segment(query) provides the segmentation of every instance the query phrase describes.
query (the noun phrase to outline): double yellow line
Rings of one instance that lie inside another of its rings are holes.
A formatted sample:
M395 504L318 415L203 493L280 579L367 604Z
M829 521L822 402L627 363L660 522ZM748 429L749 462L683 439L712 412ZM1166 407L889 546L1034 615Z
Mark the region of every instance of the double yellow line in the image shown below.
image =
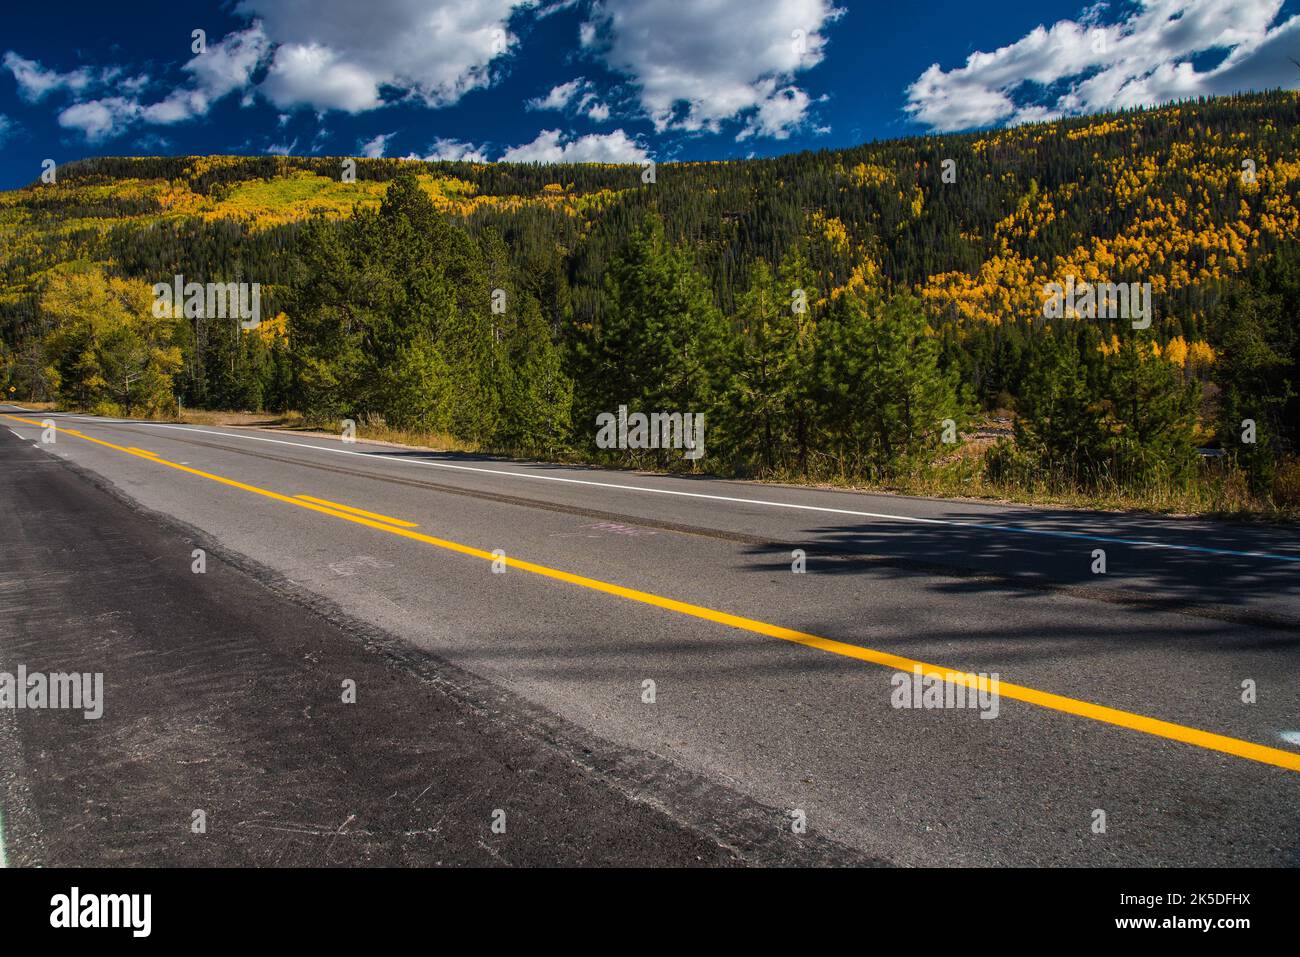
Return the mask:
M75 430L59 429L63 433L161 465L277 501L486 561L504 561L508 566L548 578L745 631L791 642L832 654L896 670L922 674L938 680L976 687L976 676L884 652L810 634L509 557L414 531L416 524L305 495L289 496L163 459L153 453L104 441ZM1294 771L1300 771L1300 754L1006 682L999 682L1000 696L1072 715ZM6 414L5 418L40 427L40 422Z

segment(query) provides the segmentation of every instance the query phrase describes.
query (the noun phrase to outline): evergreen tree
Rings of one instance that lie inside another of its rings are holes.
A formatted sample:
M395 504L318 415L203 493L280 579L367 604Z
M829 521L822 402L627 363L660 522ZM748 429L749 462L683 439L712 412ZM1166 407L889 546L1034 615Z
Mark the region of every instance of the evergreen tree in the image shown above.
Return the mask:
M627 405L630 411L706 414L706 423L717 417L726 394L728 330L686 248L666 241L661 218L652 215L632 234L623 255L612 263L606 281L600 322L580 347L580 429L589 428L594 441L594 414L615 411L619 405ZM664 463L671 458L662 451L653 457Z
M940 345L929 329L919 302L905 294L886 299L873 295L866 299L847 294L836 299L819 327L816 361L818 390L821 401L820 426L842 474L887 479L933 459L943 449L944 420L951 420L954 432L964 418L955 371L943 372L939 365Z
M1300 298L1300 247L1294 244L1281 248L1276 255L1254 270L1249 283L1230 294L1215 318L1222 331L1222 344L1214 376L1219 392L1217 431L1223 448L1245 468L1256 491L1267 491L1271 484L1275 459L1300 447L1300 322L1295 314ZM1254 422L1253 443L1242 440L1251 434L1247 422Z
M1133 335L1123 341L1108 367L1108 426L1113 474L1120 484L1129 486L1166 478L1184 479L1195 462L1195 450L1192 439L1200 388L1194 380L1184 380L1181 371L1160 357L1155 343L1149 335Z
M1050 476L1062 476L1073 482L1091 481L1099 472L1108 454L1103 405L1094 389L1089 387L1086 370L1075 343L1049 333L1039 340L1029 354L1027 368L1016 404L1015 433L1018 447Z

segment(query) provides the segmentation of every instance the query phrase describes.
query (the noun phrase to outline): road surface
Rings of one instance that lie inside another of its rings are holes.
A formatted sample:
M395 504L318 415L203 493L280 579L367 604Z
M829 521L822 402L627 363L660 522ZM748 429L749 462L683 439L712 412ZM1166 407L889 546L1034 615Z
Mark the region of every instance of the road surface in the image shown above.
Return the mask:
M175 702L178 688L209 696L217 669L232 696L263 683L277 690L227 758L249 777L209 790L213 822L242 821L242 844L214 825L226 858L263 862L478 862L1294 866L1300 863L1300 546L1292 528L942 501L508 461L257 429L172 425L0 409L0 549L6 624L0 630L0 671L67 634L57 666L88 671L104 655L107 727L117 701L133 715L111 735L74 727L80 763L154 761L159 781L207 753L167 723L231 722L219 694L198 713ZM84 808L59 808L57 768L33 791L11 781L10 846L69 859L59 822L92 820ZM996 674L1000 695L979 707L902 707L897 688L924 675ZM289 792L318 814L309 836L269 861L248 849L247 833L292 818ZM367 769L346 782L285 757L307 733L312 747ZM148 861L189 860L217 844L155 828ZM450 741L419 696L435 692L488 752L468 766L470 732ZM16 738L26 776L40 778L43 725L21 711ZM98 634L186 633L188 640L133 657ZM470 836L411 850L409 833L462 817ZM450 775L438 796L391 821L393 799ZM115 771L99 781L118 815L130 813L133 783ZM151 822L194 800L141 785ZM288 720L307 707L331 721L330 747ZM186 650L235 639L195 673L186 675ZM336 706L347 666L359 671L357 704ZM96 534L127 517L151 531ZM159 580L138 588L132 563L155 568ZM497 835L488 826L496 809L519 826ZM193 573L193 549L204 549L208 571ZM51 540L81 543L53 555Z

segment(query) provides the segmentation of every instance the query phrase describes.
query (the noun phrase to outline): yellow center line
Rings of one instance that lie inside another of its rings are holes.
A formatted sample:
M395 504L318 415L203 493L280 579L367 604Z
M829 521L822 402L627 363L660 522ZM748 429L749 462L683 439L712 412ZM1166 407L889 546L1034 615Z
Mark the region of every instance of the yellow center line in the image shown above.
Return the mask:
M513 558L495 555L491 552L384 523L338 506L292 497L162 459L77 432L66 433L165 466L255 494L451 551L489 561L504 560L509 566L538 575L749 632L787 641L836 655L900 671L915 672L949 683L980 687L976 675L763 622ZM1300 772L1300 754L1002 681L998 693L1010 699L1281 768ZM5 414L6 418L31 424L30 420Z
M364 517L373 519L401 527L410 528L417 528L418 524L353 507L341 504L304 494L298 494L295 498L327 506L333 509Z

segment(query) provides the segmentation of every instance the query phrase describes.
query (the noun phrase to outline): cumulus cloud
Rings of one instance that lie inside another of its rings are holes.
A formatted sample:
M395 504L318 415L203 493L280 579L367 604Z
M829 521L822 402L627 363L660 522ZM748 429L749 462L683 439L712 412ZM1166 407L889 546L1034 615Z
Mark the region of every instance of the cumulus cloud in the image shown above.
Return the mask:
M382 91L388 86L437 107L453 103L467 92L490 84L489 64L517 43L506 27L509 15L522 0L391 0L385 3L361 3L354 0L242 0L237 10L260 18L267 36L277 45L263 91L280 109L304 105L320 110L337 109L353 113L375 108L384 102Z
M362 155L369 158L378 158L384 156L388 140L396 133L382 133L377 135L370 140L357 146Z
M211 100L217 100L235 91L244 89L269 52L270 42L260 23L255 22L246 29L228 34L217 44L208 46L204 53L198 54L185 65L184 69L192 75L198 88Z
M737 135L737 140L742 140L754 135L767 136L777 139L786 139L794 129L798 127L807 111L811 99L804 91L792 86L776 91L774 81L769 81L772 88L742 131Z
M140 103L139 95L150 83L148 75L124 76L121 67L107 68L97 78L84 69L75 73L61 74L12 53L6 54L5 65L14 72L24 96L34 102L56 88L66 87L75 94L81 94L93 87L112 86L118 94L74 103L59 114L58 123L65 128L80 131L89 142L99 142L122 134L138 122L170 125L206 115L216 101L249 85L253 74L268 53L268 42L259 25L255 24L244 30L232 33L188 61L182 68L192 76L189 85L175 89L160 101L147 105Z
M315 44L299 45L284 46L278 50L262 89L277 107L286 108L307 104L321 110L334 109L355 113L376 108L382 104L378 81L363 69L349 62L327 46Z
M97 143L121 134L139 117L141 109L136 101L121 97L109 97L75 104L64 109L58 116L59 126L80 131L89 143Z
M443 138L439 137L430 145L428 154L423 156L412 153L404 158L422 160L429 162L442 161L457 161L485 163L489 161L484 148L468 143L449 138Z
M140 74L133 77L115 78L114 83L118 91L135 97L142 93L151 81L147 74ZM120 76L120 71L114 69L115 76Z
M1300 15L1277 22L1284 0L1140 0L1121 20L1103 24L1104 3L1086 9L1077 21L1061 20L1048 27L1039 26L1015 42L991 52L973 52L962 67L946 71L934 63L907 89L907 112L918 121L940 132L1155 104L1176 99L1300 85L1300 72L1286 57L1300 47ZM1218 64L1200 69L1192 62L1200 54L1224 54ZM1049 87L1052 97L1042 101Z
M571 112L586 116L593 121L602 122L608 119L611 111L607 104L601 102L593 84L581 76L573 80L554 86L545 97L540 97L527 101L526 107L531 110L551 110Z
M530 143L517 146L506 150L500 160L506 162L573 163L588 162L611 163L641 163L648 159L648 153L621 129L607 134L590 134L578 137L566 137L558 130L544 130Z
M3 61L18 80L22 95L34 101L64 87L79 100L60 121L97 139L111 137L135 122L170 126L207 115L217 101L235 92L246 107L260 94L285 115L301 108L362 113L403 99L441 108L492 82L494 62L511 53L518 41L509 32L510 17L521 10L538 19L578 5L578 0L306 0L239 0L234 10L251 21L183 65L190 79L152 104L141 99L150 77L127 78L118 67L114 83L87 68L63 74L10 52ZM586 55L600 60L627 79L611 92L581 77L559 84L527 104L530 109L551 110L605 124L614 113L645 112L658 130L717 131L725 120L739 123L740 137L785 138L805 124L814 101L796 82L799 74L823 60L826 26L840 15L832 0L716 0L685 5L671 0L581 0L588 13L579 31ZM617 131L597 140L574 139L515 147L549 151L641 149Z
M55 90L66 89L76 94L86 91L94 81L94 73L86 67L64 73L43 67L38 61L27 59L9 50L4 56L2 63L13 75L17 83L20 96L28 102L37 102Z
M587 86L587 82L582 76L570 81L554 86L545 97L529 100L527 104L528 108L539 110L563 110Z
M709 3L680 4L674 0L603 0L580 30L580 42L602 56L609 67L629 76L637 90L641 104L659 132L669 129L718 131L723 121L748 117L742 136L787 135L804 122L811 99L792 82L797 74L820 63L825 54L825 28L842 14L829 0L715 0Z

